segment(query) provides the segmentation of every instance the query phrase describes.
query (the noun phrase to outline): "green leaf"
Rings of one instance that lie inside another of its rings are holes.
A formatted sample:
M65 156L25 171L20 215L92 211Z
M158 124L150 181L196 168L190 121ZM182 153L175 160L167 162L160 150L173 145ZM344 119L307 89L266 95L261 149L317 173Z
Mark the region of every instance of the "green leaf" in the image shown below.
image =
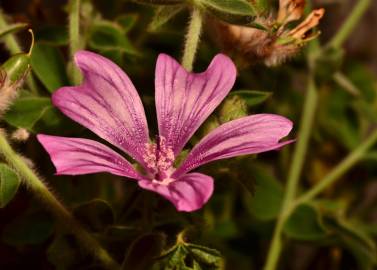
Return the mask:
M95 232L101 232L105 230L107 226L112 225L115 219L113 211L109 203L101 199L95 199L84 203L76 207L73 212L76 218L80 220L84 224L91 230Z
M180 245L175 245L172 249L168 250L165 254L158 258L157 258L155 263L152 268L154 270L169 270L184 269L188 269L185 265L185 259L188 254L187 250L184 246Z
M246 170L249 172L249 178L254 178L255 182L255 190L253 196L246 192L244 195L244 201L247 207L251 214L258 219L264 221L272 220L277 217L280 211L284 193L283 188L280 182L269 172L264 167L255 165L251 166L249 164L249 169Z
M158 5L175 5L180 4L185 2L187 0L132 0L135 2L143 4Z
M194 244L186 244L185 246L189 252L193 257L194 261L198 262L198 265L202 265L208 267L213 267L214 269L218 269L222 263L222 259L221 254L219 251L207 247Z
M209 269L207 270L223 269L223 260L220 253L216 250L204 246L178 241L175 245L164 253L160 257L156 258L156 261L152 269L154 270L158 270L162 269L166 270L185 269L189 270L196 269Z
M44 113L46 112L47 108L51 106L51 102L49 98L41 97L21 97L14 103L9 111L5 114L4 119L5 121L14 126L20 128L25 128L30 131L33 131L33 127L38 120L40 120Z
M54 227L54 222L47 213L43 212L30 212L18 217L10 223L6 225L2 233L2 241L7 244L14 246L24 245L29 244L37 244L41 243L45 241L52 235Z
M36 39L39 42L55 46L63 46L68 44L69 42L67 27L63 26L54 26L50 25L48 26L44 26L38 29L36 33Z
M4 28L0 29L0 39L9 34L17 32L21 30L23 30L28 27L28 24L24 23L16 23L14 24L8 25Z
M22 96L18 98L4 116L4 120L9 124L18 128L24 128L33 133L40 131L44 131L52 129L56 129L62 123L62 119L60 113L53 107L51 103L50 98L44 97L26 96Z
M254 7L246 0L198 0L197 3L213 15L223 20L231 23L244 24L250 24L255 20L256 16L256 12Z
M128 32L129 31L133 28L137 21L139 17L137 14L126 14L116 18L116 22L122 27L124 32Z
M182 5L178 6L168 6L158 7L155 12L154 16L151 22L148 27L148 31L153 32L157 31L157 30L165 24L185 8L185 5Z
M2 208L6 206L12 199L15 195L18 189L20 184L20 180L17 174L7 165L3 163L0 163L0 208Z
M149 269L153 259L154 258L160 255L165 244L166 238L165 234L157 233L150 233L141 236L134 241L131 245L128 251L122 264L122 270L130 269L137 270Z
M108 21L103 20L95 23L89 30L90 35L89 36L89 45L93 48L97 50L104 51L113 50L133 55L137 55L138 53L136 49L132 45L127 37L123 28L119 24Z
M57 134L61 135L69 132L74 129L78 129L77 125L68 119L51 104L50 98L45 97L33 96L28 92L22 91L20 96L6 113L3 119L9 124L18 128L24 128L33 133L39 133L43 132L51 134Z
M267 100L272 94L271 92L258 91L252 90L236 90L238 91L233 91L228 95L231 96L238 96L245 100L246 104L249 106L255 106L260 104Z
M357 262L359 267L358 269L365 270L374 269L375 266L377 266L377 259L376 255L377 251L376 245L373 239L366 234L361 228L363 227L358 224L353 224L341 218L336 218L328 217L324 219L324 223L327 228L333 232L343 246L351 252L355 258Z
M302 204L297 207L288 219L284 225L284 230L285 234L294 239L310 241L311 240L321 240L327 237L328 233L325 228L323 224L322 218L319 211L311 205L307 204Z
M68 80L66 72L63 58L58 49L49 45L36 43L32 52L31 62L32 68L34 72L42 83L47 89L51 93L63 86L68 85Z
M270 5L269 0L257 0L253 1L253 4L256 9L256 11L257 9L259 14L264 13L269 10Z

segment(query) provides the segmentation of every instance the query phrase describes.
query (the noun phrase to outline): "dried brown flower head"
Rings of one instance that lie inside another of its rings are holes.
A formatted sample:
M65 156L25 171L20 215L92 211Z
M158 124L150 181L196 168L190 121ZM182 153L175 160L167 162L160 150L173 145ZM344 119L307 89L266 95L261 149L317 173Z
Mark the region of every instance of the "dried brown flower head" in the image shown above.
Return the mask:
M6 111L16 98L18 95L17 87L18 88L20 84L19 82L11 82L11 81L5 70L3 70L0 66L0 116Z
M313 30L319 23L325 12L323 8L314 10L300 23L291 30L290 23L302 19L304 14L305 0L280 0L278 12L276 16L271 15L258 17L255 22L265 28L265 30L249 27L216 22L216 27L219 31L217 37L228 53L235 51L246 57L247 61L253 63L262 61L268 66L275 66L294 56L299 52L301 47L309 41L318 36L319 32Z
M24 128L20 128L16 130L11 134L11 139L18 142L24 142L28 140L30 136L30 133Z

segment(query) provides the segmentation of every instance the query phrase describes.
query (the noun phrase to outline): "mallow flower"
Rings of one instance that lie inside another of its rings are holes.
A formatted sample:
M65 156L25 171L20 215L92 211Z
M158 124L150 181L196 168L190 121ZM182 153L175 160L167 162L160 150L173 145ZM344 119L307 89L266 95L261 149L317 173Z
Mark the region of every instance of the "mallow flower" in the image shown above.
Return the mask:
M126 154L139 164L142 169L137 170L125 157L106 145L89 139L61 137L40 134L36 137L49 154L58 175L77 175L101 172L106 172L136 180L140 187L160 194L173 203L178 211L193 211L202 207L212 195L214 184L213 178L204 174L191 171L202 165L212 161L242 155L259 153L279 148L288 143L278 141L290 133L292 126L291 121L281 116L272 114L257 114L241 118L225 123L212 131L196 144L183 162L175 169L174 162L188 141L199 127L221 102L232 88L236 78L236 67L227 56L218 53L204 73L189 73L168 55L160 54L157 61L155 76L155 98L159 133L150 140L147 122L142 102L134 86L128 77L116 64L101 56L89 51L80 51L75 54L76 65L81 69L85 81L79 86L61 87L52 96L52 103L67 116L84 126Z

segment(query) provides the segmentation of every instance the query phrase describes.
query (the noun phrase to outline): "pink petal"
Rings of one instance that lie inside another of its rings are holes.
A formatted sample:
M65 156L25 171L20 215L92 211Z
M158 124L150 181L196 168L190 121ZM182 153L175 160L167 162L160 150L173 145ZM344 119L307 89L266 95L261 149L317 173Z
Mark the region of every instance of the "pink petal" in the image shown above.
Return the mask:
M107 146L92 140L77 138L71 138L52 136L40 134L37 137L39 141L50 155L52 161L56 168L58 175L77 175L101 172L108 172L117 175L124 176L136 179L141 179L141 177L128 161Z
M139 186L145 189L153 191L158 193L173 203L178 211L192 212L201 208L208 200L211 196L213 192L214 186L212 177L203 174L197 173L192 173L184 175L177 180L167 185L163 185L158 183L155 183L150 180L146 180L138 181Z
M75 54L75 61L77 65L81 70L84 76L84 82L81 86L65 87L61 88L53 94L53 104L59 108L66 115L92 131L102 138L123 150L135 159L142 163L143 159L144 146L148 141L148 129L144 109L137 91L128 77L118 66L109 60L101 56L91 52L85 51L81 51Z
M222 125L211 132L206 136L194 147L180 167L174 172L173 177L178 177L183 174L206 163L216 160L242 155L259 153L279 148L286 144L290 143L293 141L281 142L280 144L279 140L288 135L292 128L292 122L286 118L278 115L268 114L257 114L231 121Z
M197 129L222 101L231 89L236 79L236 69L231 59L224 55L216 55L205 72L196 74L188 72L169 56L164 54L160 54L157 61L155 80L155 86L156 90L155 94L159 131L160 136L165 137L169 146L173 149L175 155L178 155L184 146Z

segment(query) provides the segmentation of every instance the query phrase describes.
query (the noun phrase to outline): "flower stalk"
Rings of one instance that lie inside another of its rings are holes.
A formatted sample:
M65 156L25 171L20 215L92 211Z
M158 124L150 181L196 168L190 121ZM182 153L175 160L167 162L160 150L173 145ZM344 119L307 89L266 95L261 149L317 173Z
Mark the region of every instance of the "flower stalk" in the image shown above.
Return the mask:
M336 48L341 47L344 42L345 42L356 26L372 2L371 0L359 0L355 5L352 12L345 21L340 29L337 33L329 43L329 46L336 47Z
M4 132L0 132L0 153L4 156L8 163L10 165L16 170L25 183L41 202L56 218L61 224L66 224L65 227L73 234L74 234L82 248L92 255L95 259L101 263L105 269L120 269L119 265L111 258L107 251L102 248L95 238L94 238L75 220L71 214L56 198L46 186L33 171L33 170L28 167L20 155L15 152L10 145L7 140Z
M73 59L74 54L79 50L81 49L80 28L80 0L72 0L70 1L69 24L69 32L70 42L69 47L71 59ZM76 85L80 84L81 80L81 75L79 71L76 66L75 68L74 65L71 70L72 74L71 75L73 82Z
M304 110L301 122L302 125L299 132L299 138L293 156L293 160L290 169L287 182L286 193L281 211L277 221L264 270L275 270L279 259L282 248L282 241L281 236L284 224L286 220L298 204L311 200L326 188L334 183L341 176L361 159L369 148L372 147L377 140L377 130L362 144L357 148L327 176L318 184L298 199L295 199L300 175L304 161L305 155L309 141L311 128L313 123L313 118L317 102L317 95L315 87L313 74L308 83L308 89L304 106ZM352 12L339 31L330 42L328 46L340 47L352 32L362 16L370 5L371 0L360 0L356 5ZM314 70L313 61L308 61Z
M191 18L190 22L189 23L188 30L185 38L185 42L184 51L182 59L182 66L188 71L192 71L196 53L197 51L201 33L202 29L202 16L201 11L197 8L194 7L192 11Z
M362 143L355 149L324 178L318 184L314 186L308 191L296 200L296 204L304 203L313 199L328 187L332 185L343 175L364 157L368 150L376 144L377 140L377 130L374 130L370 136Z
M317 104L317 90L315 85L313 75L309 76L308 87L305 100L303 114L301 120L301 126L298 135L298 140L293 155L292 165L290 167L284 199L280 214L278 218L270 248L264 270L275 270L279 259L282 247L282 242L281 235L284 223L289 214L291 206L295 198L300 176L305 158L313 124L314 116Z

